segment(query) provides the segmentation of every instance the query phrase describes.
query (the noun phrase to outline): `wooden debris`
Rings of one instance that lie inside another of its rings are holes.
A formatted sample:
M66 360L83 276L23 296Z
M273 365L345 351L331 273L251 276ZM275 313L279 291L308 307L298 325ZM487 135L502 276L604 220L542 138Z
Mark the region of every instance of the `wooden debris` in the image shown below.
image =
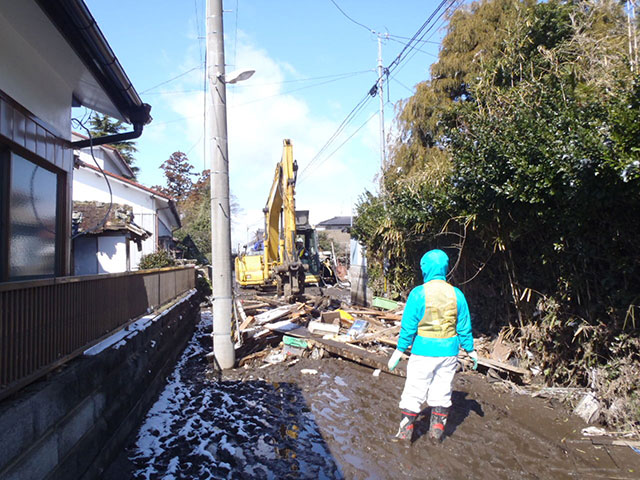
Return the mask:
M482 357L478 356L478 365L481 365L485 367L492 368L497 370L504 371L521 375L530 375L531 372L529 370L511 365L510 364L487 358Z
M366 334L359 338L358 339L350 340L349 343L355 343L353 342L361 343L365 343L373 341L380 341L384 339L384 337L393 334L399 333L400 329L399 325L372 333ZM397 342L390 339L386 339L390 341L395 342L394 346L397 346Z
M320 346L327 351L331 353L367 366L387 372L402 377L406 377L406 366L402 363L391 372L387 368L388 357L370 352L368 350L352 345L326 339L313 339L312 342Z
M272 350L268 349L264 349L266 350L261 350L248 355L239 360L238 365L240 367L241 367L249 361L258 358L262 358L262 357L267 355Z
M291 305L285 305L268 311L256 316L255 319L256 323L260 325L279 319L287 315L298 308L299 308L300 304L295 304Z
M504 343L503 334L501 331L500 333L494 342L492 350L490 356L491 359L501 362L506 362L512 353L512 349Z
M317 333L320 334L325 334L329 333L331 334L335 334L339 333L340 326L336 324L329 324L316 321L310 321L307 327L309 331L313 334Z

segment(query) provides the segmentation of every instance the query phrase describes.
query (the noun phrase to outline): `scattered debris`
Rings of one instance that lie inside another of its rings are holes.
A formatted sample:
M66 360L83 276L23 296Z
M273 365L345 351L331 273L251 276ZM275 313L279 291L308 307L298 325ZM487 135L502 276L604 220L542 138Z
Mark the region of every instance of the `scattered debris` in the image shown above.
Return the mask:
M318 371L314 369L302 369L301 368L300 373L304 374L308 374L315 375L319 372Z
M598 427L592 426L581 429L581 432L583 436L603 436L607 435L607 433L605 429Z
M576 407L574 413L583 419L587 423L592 423L598 418L600 411L600 404L593 393L589 392L584 395L582 399Z
M376 298L372 307L367 308L347 304L327 296L305 295L303 301L290 304L276 297L256 296L249 298L237 299L235 303L236 326L235 339L239 366L282 363L289 358L307 357L317 360L328 354L344 358L374 369L376 377L382 371L400 376L406 376L406 361L401 362L393 372L389 372L387 362L392 349L397 347L398 338L404 304L382 298ZM517 359L512 358L514 348L501 335L493 341L487 338L476 339L476 347L481 354L477 362L487 373L488 378L494 382L503 382L516 377L519 384L527 383L532 371L518 366ZM466 367L471 367L471 360L461 351L460 359Z

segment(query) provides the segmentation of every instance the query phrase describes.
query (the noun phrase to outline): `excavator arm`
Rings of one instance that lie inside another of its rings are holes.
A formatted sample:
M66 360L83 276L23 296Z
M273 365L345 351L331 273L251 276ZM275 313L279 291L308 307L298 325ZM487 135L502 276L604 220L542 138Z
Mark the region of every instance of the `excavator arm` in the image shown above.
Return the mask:
M304 268L295 250L296 223L295 214L295 186L297 175L297 164L293 158L292 142L286 138L283 143L283 153L281 161L276 167L274 179L264 211L265 215L265 228L266 236L265 240L264 261L265 267L271 272L280 293L291 299L304 292Z
M297 176L297 164L293 158L292 142L286 138L283 142L283 152L281 160L276 166L273 182L263 211L265 216L265 228L264 251L262 256L254 255L244 255L236 258L236 277L240 285L247 286L251 285L260 286L276 284L280 295L284 294L291 301L297 296L304 292L305 282L305 266L299 257L296 247L295 187Z

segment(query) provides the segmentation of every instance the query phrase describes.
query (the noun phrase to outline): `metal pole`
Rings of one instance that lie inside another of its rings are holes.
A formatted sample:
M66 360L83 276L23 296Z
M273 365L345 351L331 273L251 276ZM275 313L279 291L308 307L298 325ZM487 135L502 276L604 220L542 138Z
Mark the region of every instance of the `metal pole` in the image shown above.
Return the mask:
M231 254L229 184L226 100L226 87L224 82L225 68L223 34L223 17L222 0L207 0L207 40L208 76L212 101L213 122L209 124L209 153L211 169L211 218L212 240L212 281L213 353L222 369L233 368L235 361L235 352L231 337L232 303Z

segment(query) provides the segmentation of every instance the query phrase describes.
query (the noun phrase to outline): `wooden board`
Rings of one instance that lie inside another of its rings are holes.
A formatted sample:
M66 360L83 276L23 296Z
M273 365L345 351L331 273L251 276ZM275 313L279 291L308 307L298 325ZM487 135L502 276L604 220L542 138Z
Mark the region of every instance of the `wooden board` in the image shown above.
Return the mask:
M358 363L375 369L379 369L385 372L402 377L406 377L406 362L402 362L395 368L393 372L390 372L387 367L388 357L370 352L357 346L326 339L317 339L315 338L311 341L318 346L320 346L330 353L353 361Z

